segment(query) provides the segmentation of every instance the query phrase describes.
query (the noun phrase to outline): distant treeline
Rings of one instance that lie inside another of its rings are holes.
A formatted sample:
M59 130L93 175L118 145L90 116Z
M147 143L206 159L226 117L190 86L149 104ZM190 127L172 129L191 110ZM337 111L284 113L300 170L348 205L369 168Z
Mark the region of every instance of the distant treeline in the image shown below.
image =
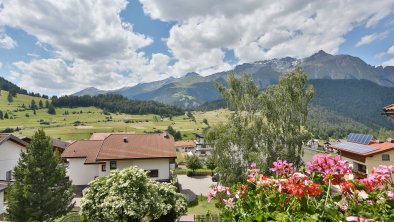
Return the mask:
M130 114L155 114L166 117L180 115L182 115L186 112L181 108L152 101L148 101L130 100L123 96L114 94L101 94L103 95L91 96L87 95L83 96L72 96L52 97L52 105L56 107L83 107L94 106L102 109L109 112L116 113L116 112Z
M0 77L0 90L2 90L9 91L12 96L15 97L17 93L20 94L28 95L36 97L40 97L48 99L48 96L46 95L40 95L39 93L29 92L28 91L24 89L19 87L11 82L7 80L2 77Z

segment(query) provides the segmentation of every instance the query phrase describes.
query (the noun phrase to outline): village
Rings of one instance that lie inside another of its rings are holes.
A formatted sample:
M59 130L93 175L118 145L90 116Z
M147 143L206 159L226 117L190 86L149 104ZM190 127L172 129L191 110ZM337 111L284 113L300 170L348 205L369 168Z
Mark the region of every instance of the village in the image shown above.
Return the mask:
M80 210L81 199L92 181L96 178L109 175L114 170L120 170L134 166L144 170L151 179L165 183L171 183L175 185L180 193L182 193L189 203L193 202L201 196L207 196L210 190L220 183L220 175L214 172L215 166L207 170L208 160L214 152L214 147L206 141L203 134L195 133L195 139L175 141L172 135L167 132L159 133L141 134L122 132L116 133L93 133L89 139L70 141L64 141L57 139L50 139L53 150L61 154L62 161L66 166L67 179L71 181L74 193L72 211L76 212ZM342 160L347 160L353 172L346 177L351 178L366 178L371 170L382 165L392 165L394 153L394 138L386 141L379 141L369 135L350 133L347 138L323 142L313 138L303 145L303 155L302 159L304 163L311 162L315 155L339 155ZM13 170L18 163L21 153L27 150L32 139L28 137L18 137L12 134L4 134L0 135L0 215L7 212L7 201L4 194L7 193L7 187L13 183ZM184 160L178 161L176 156L188 159L196 158L200 165L196 167ZM384 115L393 116L394 104L384 108ZM179 221L194 221L195 215L180 216Z

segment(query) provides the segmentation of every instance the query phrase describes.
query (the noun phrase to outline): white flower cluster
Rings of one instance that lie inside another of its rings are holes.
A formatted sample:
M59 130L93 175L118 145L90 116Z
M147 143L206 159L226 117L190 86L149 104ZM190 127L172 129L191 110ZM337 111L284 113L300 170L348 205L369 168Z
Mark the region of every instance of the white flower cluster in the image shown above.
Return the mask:
M176 217L186 212L187 206L185 199L181 194L177 193L175 187L170 184L157 182L149 179L144 170L135 167L131 167L126 169L113 171L110 175L97 178L89 184L89 187L81 202L81 213L90 219L96 221L149 221L154 220L166 215L170 215Z

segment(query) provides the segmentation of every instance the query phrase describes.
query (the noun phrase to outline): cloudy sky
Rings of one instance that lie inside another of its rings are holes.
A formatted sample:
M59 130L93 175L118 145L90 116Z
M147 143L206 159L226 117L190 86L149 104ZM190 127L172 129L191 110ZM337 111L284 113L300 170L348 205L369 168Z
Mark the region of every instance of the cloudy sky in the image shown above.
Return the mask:
M170 76L179 77L188 72L195 71L203 75L230 69L240 63L289 56L301 58L311 55L321 49L333 54L348 54L360 57L371 65L394 65L394 0L371 1L367 0L341 0L319 1L296 0L292 1L252 0L77 0L0 0L0 75L31 91L52 95L70 93L92 86L102 89L113 89L166 78Z

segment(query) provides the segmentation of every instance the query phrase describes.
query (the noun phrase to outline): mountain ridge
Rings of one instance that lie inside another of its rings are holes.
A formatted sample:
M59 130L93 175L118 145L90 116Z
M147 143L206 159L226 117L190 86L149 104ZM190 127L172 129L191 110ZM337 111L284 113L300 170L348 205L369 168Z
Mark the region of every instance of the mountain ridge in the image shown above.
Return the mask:
M131 99L153 100L169 104L181 106L187 108L196 107L210 101L220 99L220 95L212 90L214 86L214 81L223 82L228 73L233 72L239 75L250 74L257 84L263 89L270 85L277 83L279 79L283 74L292 70L298 66L302 67L308 75L308 79L364 79L369 80L382 86L394 87L394 67L390 66L385 67L379 66L375 67L366 63L360 58L349 55L332 55L320 50L320 51L306 58L300 59L289 57L245 63L235 66L233 70L219 72L206 76L202 76L195 72L191 72L179 78L175 78L171 77L166 79L147 83L142 83L135 86L108 91L104 91L97 89L95 93L110 93L119 94ZM206 93L196 90L197 88L206 89ZM83 90L72 95L83 95Z

